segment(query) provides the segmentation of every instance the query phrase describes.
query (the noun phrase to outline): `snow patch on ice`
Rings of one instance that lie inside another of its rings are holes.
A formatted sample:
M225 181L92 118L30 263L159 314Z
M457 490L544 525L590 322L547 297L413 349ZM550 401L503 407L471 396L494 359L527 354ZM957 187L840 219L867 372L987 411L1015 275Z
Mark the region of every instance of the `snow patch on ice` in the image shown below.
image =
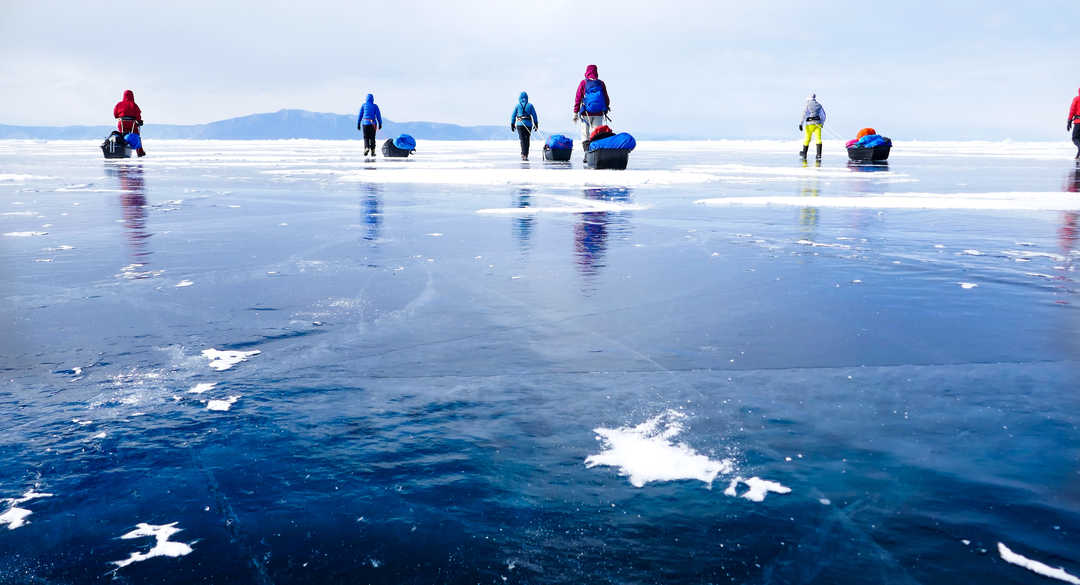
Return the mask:
M716 174L670 170L628 170L615 173L603 170L513 169L475 169L383 168L376 170L362 170L341 175L338 180L344 182L395 184L405 183L451 185L534 185L576 187L593 186L625 186L701 184L720 179Z
M585 213L634 211L647 209L647 206L631 203L603 200L585 199L562 196L548 196L561 205L551 206L544 206L478 209L476 213L485 214L516 215L531 215L539 213Z
M206 409L213 411L228 411L232 405L236 403L240 396L233 395L223 400L215 399L208 401Z
M769 492L781 494L791 493L791 489L776 482L759 478L755 476L748 479L744 479L740 477L733 478L724 492L725 495L733 497L737 495L737 486L741 483L745 485L749 488L741 497L755 502L759 502L763 501Z
M1041 562L1027 558L1010 550L1004 543L998 542L998 549L1000 557L1008 563L1023 567L1037 574L1076 585L1080 585L1080 578L1077 577L1067 572L1062 568L1057 568L1051 567Z
M37 492L31 489L18 498L8 498L1 500L10 507L2 514L0 514L0 525L7 525L9 530L13 530L25 525L26 518L32 514L32 511L27 509L18 507L18 505L35 499L54 496L53 494Z
M132 263L121 268L121 272L115 275L118 278L122 278L130 280L136 280L157 277L164 273L164 270L139 270L145 266L143 263Z
M214 348L202 350L201 355L210 360L209 367L216 370L221 371L229 369L241 362L245 361L251 357L260 354L261 350L242 351L218 350Z
M989 193L896 193L888 195L850 196L819 196L810 201L806 197L794 196L724 197L696 200L697 204L720 207L741 206L784 206L828 208L912 209L917 210L947 210L951 209L997 211L1001 210L1052 211L1071 211L1080 210L1080 199L1074 195L1055 192L993 192Z
M978 284L969 282L959 282L957 284L962 287L960 288L967 289L972 289L978 287Z
M0 182L19 182L19 183L32 180L50 179L54 177L26 174L0 173Z
M121 536L120 539L132 539L150 537L155 538L155 544L151 549L145 552L133 552L129 558L113 562L119 569L137 562L141 562L158 556L177 557L184 556L194 551L188 543L170 541L171 536L183 530L176 527L177 522L164 525L153 525L145 523L136 524L136 529Z
M16 231L14 232L7 232L2 235L10 237L31 237L47 235L49 232L37 231Z
M704 482L710 487L718 474L731 472L735 466L731 459L713 460L683 443L672 442L684 429L682 421L687 415L674 410L669 410L633 427L604 428L600 427L594 429L598 439L604 443L605 450L600 453L588 456L585 460L586 467L606 466L617 467L620 475L629 477L630 483L636 487L643 487L646 483L694 479Z
M174 286L178 288L183 287L188 287L193 285L194 284L191 280L184 279L179 282Z
M816 242L807 239L803 239L796 242L796 244L808 246L813 247L824 247L846 249L850 249L849 245L844 244L824 243Z
M188 393L199 394L203 393L212 389L216 386L216 383L207 383L198 383L190 389L189 388Z

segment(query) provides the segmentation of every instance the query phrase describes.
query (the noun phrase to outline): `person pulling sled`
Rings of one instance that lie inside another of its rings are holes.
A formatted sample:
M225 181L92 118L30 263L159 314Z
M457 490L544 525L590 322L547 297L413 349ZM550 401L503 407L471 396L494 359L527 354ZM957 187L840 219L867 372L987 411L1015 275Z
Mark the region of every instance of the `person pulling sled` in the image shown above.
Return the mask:
M1080 95L1073 98L1069 111L1067 121L1067 131L1071 130L1072 134L1072 140L1077 149L1076 160L1080 161Z
M580 121L582 125L582 141L589 140L593 129L604 125L604 120L610 109L610 99L604 82L599 79L596 65L588 65L585 72L585 78L580 82L576 92L573 109L575 122Z
M822 140L821 133L826 120L826 115L824 110L820 103L816 100L816 94L812 93L807 99L801 119L798 128L800 132L805 131L805 135L803 145L800 156L804 162L807 158L808 150L812 138L816 133L816 160L820 161L822 157Z
M123 94L123 99L115 105L113 113L114 117L117 121L117 127L120 134L125 135L130 134L141 135L140 129L143 124L141 114L141 110L134 100L134 94L132 90L125 90ZM146 155L140 140L136 150L137 156L142 157Z
M539 130L539 124L537 115L534 107L528 100L528 94L523 90L519 96L519 102L515 107L511 117L510 126L512 132L516 131L519 137L521 152L521 160L528 160L531 135L533 131Z
M360 108L357 123L357 129L362 131L365 145L364 156L376 156L376 131L382 129L382 124L381 112L378 106L374 102L373 94L367 94L365 102Z

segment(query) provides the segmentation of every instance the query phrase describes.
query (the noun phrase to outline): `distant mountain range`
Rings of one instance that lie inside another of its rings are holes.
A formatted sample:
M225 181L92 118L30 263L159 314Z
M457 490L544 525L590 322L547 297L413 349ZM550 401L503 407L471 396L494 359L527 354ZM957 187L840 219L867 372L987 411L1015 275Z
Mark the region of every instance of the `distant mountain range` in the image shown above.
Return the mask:
M284 139L363 139L356 127L356 115L309 112L305 110L285 109L276 112L249 115L196 125L175 125L146 123L144 133L148 138L171 139L210 139L233 140ZM390 137L406 132L418 139L441 140L480 140L517 138L503 126L463 126L445 123L423 122L395 122L384 119L384 127L379 137ZM114 129L115 125L87 126L17 126L0 124L0 139L102 139Z

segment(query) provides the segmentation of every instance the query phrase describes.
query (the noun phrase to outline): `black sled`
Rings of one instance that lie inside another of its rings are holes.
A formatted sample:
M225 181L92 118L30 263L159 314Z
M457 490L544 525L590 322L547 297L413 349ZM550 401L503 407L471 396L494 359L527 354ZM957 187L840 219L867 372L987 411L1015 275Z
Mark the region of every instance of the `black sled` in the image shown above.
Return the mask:
M548 161L570 161L572 152L572 149L553 149L545 145L543 149L543 160Z
M382 150L383 156L393 158L404 158L409 156L414 151L399 148L395 145L393 139L387 139L382 146Z
M627 168L630 149L601 149L586 151L584 163L587 168L598 169L604 169L623 170Z
M878 163L887 161L891 151L891 144L885 144L867 148L848 147L849 160L856 162L867 163Z
M113 131L101 145L104 158L109 159L130 158L133 151L119 131Z

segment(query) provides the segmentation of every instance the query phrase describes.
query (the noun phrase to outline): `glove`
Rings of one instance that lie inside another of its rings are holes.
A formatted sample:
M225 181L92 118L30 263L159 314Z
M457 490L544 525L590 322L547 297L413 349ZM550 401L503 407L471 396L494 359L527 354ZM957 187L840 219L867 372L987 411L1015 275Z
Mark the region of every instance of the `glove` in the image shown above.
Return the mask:
M1071 121L1067 123L1067 131L1071 131L1072 127L1072 123Z
M574 114L573 117L573 122L575 122L575 123L579 121L579 117L578 114Z
M510 128L511 133L512 132L516 131L515 125L514 127L513 124Z
M379 125L378 128L378 130L382 130L383 126L381 125Z
M137 125L140 127L143 126L144 122L142 121L137 121Z
M801 124L798 125L798 130L801 131L803 131L803 125Z
M531 130L534 132L539 132L539 125L537 125Z

